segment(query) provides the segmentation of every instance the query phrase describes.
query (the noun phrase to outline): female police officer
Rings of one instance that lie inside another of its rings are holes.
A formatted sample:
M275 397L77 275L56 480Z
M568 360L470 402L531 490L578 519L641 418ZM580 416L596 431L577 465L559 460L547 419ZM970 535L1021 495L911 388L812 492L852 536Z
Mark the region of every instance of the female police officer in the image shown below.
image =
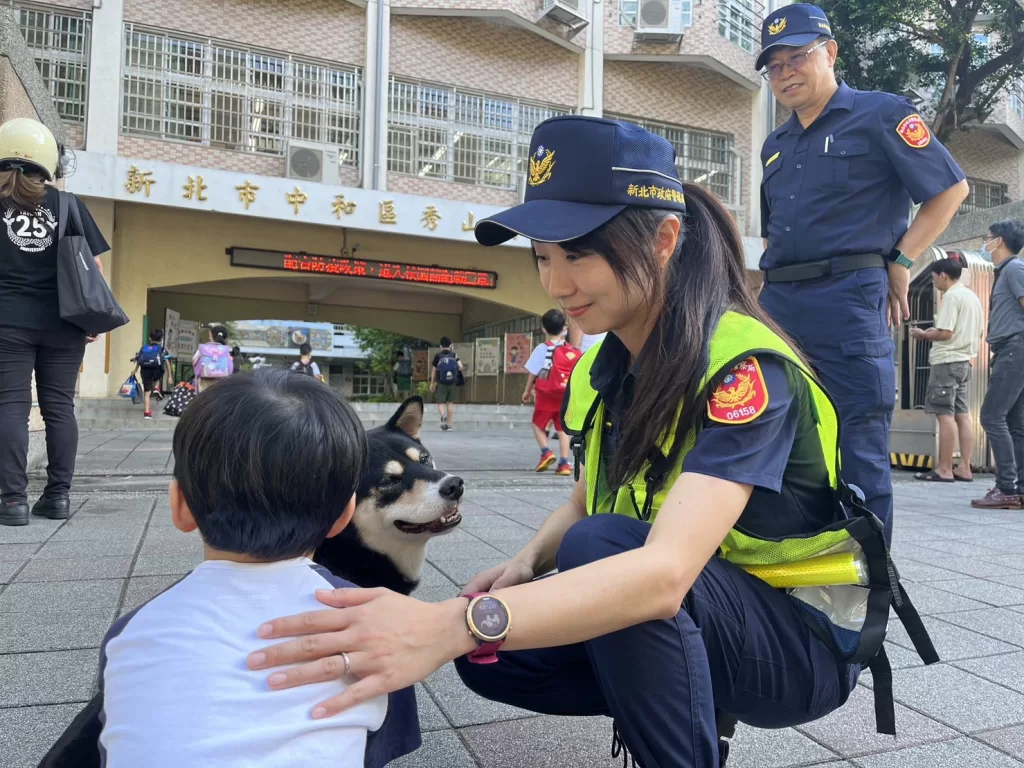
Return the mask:
M679 182L671 144L633 125L572 115L542 122L532 138L526 203L480 222L475 235L483 245L496 245L518 234L531 240L543 288L586 333L610 332L576 365L562 410L583 469L568 503L556 510L517 557L472 579L462 597L432 605L382 590L337 591L320 599L341 609L276 620L260 629L262 637L304 636L254 654L253 669L318 659L271 675L271 688L310 683L349 672L359 678L344 694L315 708L313 717L328 716L370 696L422 679L451 659L468 687L490 699L558 715L611 715L628 750L644 768L707 768L720 765L716 709L758 727L787 727L820 718L846 702L862 664L873 661L876 689L885 689L884 653L879 653L892 593L905 597L887 560L880 522L858 503L838 477L836 412L797 352L764 314L746 285L741 243L727 211L706 191ZM838 560L846 564L846 577L806 578L789 590L776 589L779 563L794 571ZM890 709L881 706L879 730L892 730ZM534 579L557 567L558 575Z

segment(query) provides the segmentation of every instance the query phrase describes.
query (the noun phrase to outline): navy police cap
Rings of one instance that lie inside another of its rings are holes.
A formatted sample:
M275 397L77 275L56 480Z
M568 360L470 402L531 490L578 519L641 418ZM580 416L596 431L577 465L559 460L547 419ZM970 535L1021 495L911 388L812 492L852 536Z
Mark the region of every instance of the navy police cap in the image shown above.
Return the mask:
M552 243L568 242L594 231L629 206L649 207L685 212L683 189L675 163L675 150L667 140L631 123L592 117L570 115L551 118L537 125L531 140L524 203L477 222L475 229L476 240L486 246L498 245L520 235L530 240Z
M761 51L755 63L755 70L761 70L773 50L776 46L801 47L810 43L822 36L833 38L830 22L822 9L813 5L802 3L796 3L781 8L764 19L761 35Z

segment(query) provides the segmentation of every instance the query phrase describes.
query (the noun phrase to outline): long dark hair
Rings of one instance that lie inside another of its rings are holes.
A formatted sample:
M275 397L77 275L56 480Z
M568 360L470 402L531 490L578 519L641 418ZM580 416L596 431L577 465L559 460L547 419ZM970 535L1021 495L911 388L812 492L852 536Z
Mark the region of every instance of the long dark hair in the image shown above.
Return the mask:
M0 169L0 199L8 200L18 209L29 211L42 204L46 195L46 185L42 175L32 172L28 172L17 166L6 165Z
M663 275L652 244L665 216L679 216L678 212L631 206L596 231L562 246L575 253L595 253L607 261L622 285L638 285L648 294L650 311L661 311L652 332L636 363L637 375L629 417L620 427L621 440L609 473L609 482L616 488L639 474L665 432L674 427L676 435L669 458L674 466L687 434L706 409L708 393L699 391L701 380L709 364L709 342L721 316L730 309L757 319L785 339L785 335L761 308L747 280L742 241L730 214L712 194L696 185L684 184L686 207L676 248Z

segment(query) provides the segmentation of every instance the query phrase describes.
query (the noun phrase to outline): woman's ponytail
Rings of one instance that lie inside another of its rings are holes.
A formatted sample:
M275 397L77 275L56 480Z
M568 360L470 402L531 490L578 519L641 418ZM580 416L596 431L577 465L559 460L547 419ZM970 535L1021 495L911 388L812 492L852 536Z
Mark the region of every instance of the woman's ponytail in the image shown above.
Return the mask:
M28 211L36 208L44 202L46 194L46 185L42 176L35 173L27 173L19 166L8 166L0 169L0 200L10 201L17 208Z

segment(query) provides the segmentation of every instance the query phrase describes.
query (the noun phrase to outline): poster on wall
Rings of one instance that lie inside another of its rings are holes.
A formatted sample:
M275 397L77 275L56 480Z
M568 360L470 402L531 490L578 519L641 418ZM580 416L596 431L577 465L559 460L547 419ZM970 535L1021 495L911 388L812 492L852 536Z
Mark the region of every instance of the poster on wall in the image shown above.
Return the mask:
M418 382L429 381L428 364L428 350L422 349L417 349L412 351L412 357L413 371L412 380Z
M464 366L464 376L466 379L473 377L474 369L475 347L472 341L463 343L454 343L453 348L457 356Z
M506 374L522 374L527 373L525 365L532 351L532 334L526 333L505 333L505 351L504 370Z
M475 343L475 352L476 374L481 377L492 376L498 376L501 362L501 338L478 338Z
M173 357L178 357L178 337L180 321L180 312L166 307L165 312L164 335L164 340L163 344L168 353Z
M178 357L183 359L190 360L197 348L198 342L199 322L195 321L180 320L177 336L178 340Z

